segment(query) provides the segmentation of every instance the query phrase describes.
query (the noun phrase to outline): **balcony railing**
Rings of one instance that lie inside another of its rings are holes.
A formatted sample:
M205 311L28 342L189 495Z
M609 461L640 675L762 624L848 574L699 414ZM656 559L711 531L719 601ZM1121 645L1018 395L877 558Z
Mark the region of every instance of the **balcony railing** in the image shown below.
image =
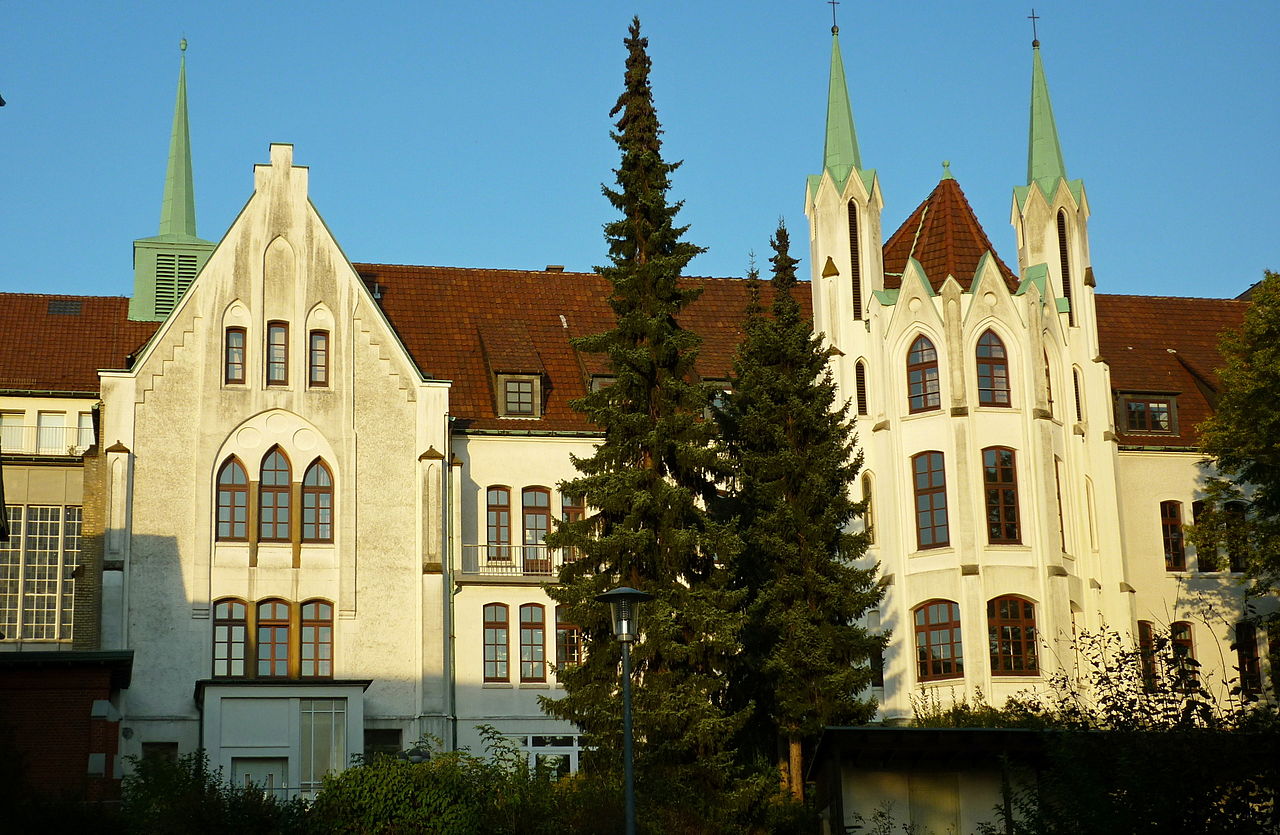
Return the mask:
M542 577L557 577L560 566L567 562L573 562L573 549L552 549L544 545L464 545L462 547L462 573L474 575Z
M5 454L19 454L56 456L81 455L93 442L93 430L87 427L42 426L4 424L0 429L0 450Z

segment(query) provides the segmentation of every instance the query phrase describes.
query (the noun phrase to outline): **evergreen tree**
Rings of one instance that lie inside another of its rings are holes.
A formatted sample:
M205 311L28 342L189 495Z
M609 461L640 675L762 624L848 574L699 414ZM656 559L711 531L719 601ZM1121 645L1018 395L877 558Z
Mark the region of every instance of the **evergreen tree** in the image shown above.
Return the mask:
M794 299L796 259L790 257L788 231L780 224L773 241L772 316L764 316L756 301L748 312L746 334L735 361L732 392L716 413L733 473L732 488L718 507L723 516L736 520L743 547L732 565L732 585L746 594L747 623L734 684L737 704L755 703L750 733L761 753L776 754L782 783L797 799L803 795L803 747L814 742L825 725L863 722L873 716L874 704L855 695L871 684L871 662L884 643L856 623L881 598L873 567L856 567L868 544L867 534L848 531L849 522L866 508L850 498L862 461L844 405L836 405L836 389L820 339Z
M579 557L564 566L550 595L562 605L561 613L581 629L586 651L580 665L556 671L568 694L542 702L551 715L574 722L585 732L587 768L618 768L621 747L620 652L611 630L607 608L593 597L620 584L638 588L657 597L641 606L639 639L633 648L637 791L640 801L676 808L674 793L682 792L697 807L725 794L733 756L728 747L742 720L724 711L725 659L736 650L741 618L718 561L732 539L710 522L705 508L718 476L713 424L702 417L707 395L692 373L700 338L679 326L677 318L698 293L679 284L680 271L702 249L682 239L687 227L674 224L681 204L667 202L671 174L679 165L662 160L659 124L649 84L650 61L637 19L630 26L624 90L610 116L619 116L613 137L622 151L616 188L603 191L622 216L605 227L612 265L596 269L613 285L609 301L617 320L608 332L573 340L577 350L604 354L616 381L574 402L604 434L593 456L573 459L581 477L560 484L563 493L580 499L593 512L581 522L561 524L546 540L551 547L569 549Z

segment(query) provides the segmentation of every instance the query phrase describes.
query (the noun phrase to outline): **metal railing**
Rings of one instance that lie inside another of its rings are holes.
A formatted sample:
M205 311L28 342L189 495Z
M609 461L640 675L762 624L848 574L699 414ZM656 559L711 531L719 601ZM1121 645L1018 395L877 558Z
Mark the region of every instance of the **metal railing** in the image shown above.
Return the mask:
M464 545L462 547L462 574L501 576L556 577L562 564L575 560L574 549L552 549L545 545Z
M0 451L6 454L26 454L60 456L81 455L93 442L93 430L87 427L45 426L3 424L0 428Z

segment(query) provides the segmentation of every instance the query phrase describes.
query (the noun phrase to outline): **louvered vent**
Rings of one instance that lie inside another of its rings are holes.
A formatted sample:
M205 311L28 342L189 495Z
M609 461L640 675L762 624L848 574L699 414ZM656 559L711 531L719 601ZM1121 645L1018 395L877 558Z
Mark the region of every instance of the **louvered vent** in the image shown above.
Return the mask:
M198 259L196 255L179 254L178 257L176 282L177 288L176 298L181 298L196 276L198 269Z
M1067 227L1065 213L1060 210L1057 216L1057 224L1063 292L1063 296L1069 303L1068 316L1070 325L1075 325L1075 309L1073 301L1068 251L1068 244Z
M858 415L868 415L868 409L867 386L865 364L859 360L855 367L856 402L857 412Z
M178 270L177 256L172 253L157 253L155 265L155 313L159 316L167 316L173 309L176 302Z
M851 200L848 204L848 214L851 272L851 283L854 318L859 320L863 319L862 291L861 284L858 215L858 207L855 201Z

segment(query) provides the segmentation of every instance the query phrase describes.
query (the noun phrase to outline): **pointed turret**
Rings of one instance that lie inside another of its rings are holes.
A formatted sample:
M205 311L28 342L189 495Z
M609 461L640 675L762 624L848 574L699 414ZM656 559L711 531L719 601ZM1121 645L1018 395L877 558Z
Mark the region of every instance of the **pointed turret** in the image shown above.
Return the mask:
M142 321L159 321L167 317L213 251L215 244L197 237L192 164L188 119L185 64L186 39L180 42L181 56L179 78L158 236L134 240L135 290L130 302L129 319Z
M838 27L832 26L833 34L824 153L824 169L829 171L837 183L842 185L852 171L861 169L860 155L838 37Z
M1038 184L1048 194L1056 189L1058 181L1067 177L1047 83L1040 54L1039 41L1035 40L1033 44L1033 65L1029 133L1027 185Z

